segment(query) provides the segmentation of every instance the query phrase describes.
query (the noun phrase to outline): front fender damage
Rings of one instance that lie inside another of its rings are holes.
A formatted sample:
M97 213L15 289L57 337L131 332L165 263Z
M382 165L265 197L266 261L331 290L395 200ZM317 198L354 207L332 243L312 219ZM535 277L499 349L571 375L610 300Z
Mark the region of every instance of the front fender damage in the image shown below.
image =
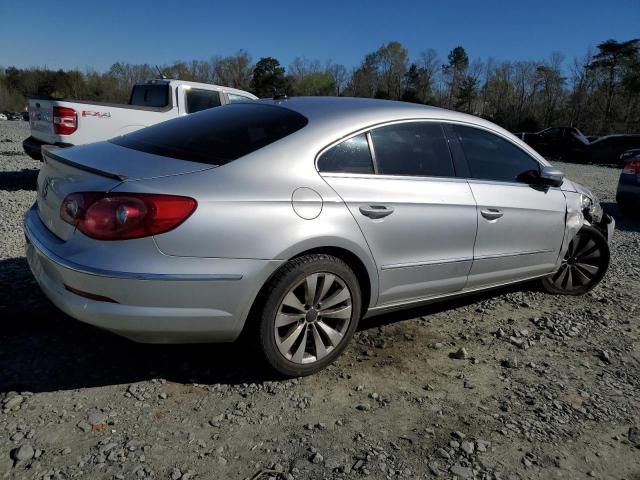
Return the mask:
M559 266L567 251L571 241L586 222L582 208L580 194L573 192L569 192L565 191L564 194L566 199L567 211L566 209L565 231L563 241L557 261L557 266Z
M557 261L557 266L559 266L567 251L569 245L571 241L584 225L594 226L599 229L610 244L615 227L615 221L608 213L603 213L601 219L597 222L591 223L585 216L582 204L581 193L575 192L564 191L567 208L566 212L565 231L563 242Z

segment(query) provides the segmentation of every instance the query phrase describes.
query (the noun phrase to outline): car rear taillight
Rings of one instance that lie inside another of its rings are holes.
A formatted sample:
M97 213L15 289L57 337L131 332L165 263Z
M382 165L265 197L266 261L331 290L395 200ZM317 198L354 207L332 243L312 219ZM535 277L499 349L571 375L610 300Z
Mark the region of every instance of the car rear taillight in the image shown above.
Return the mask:
M92 238L103 240L120 240L138 238L164 233L175 228L185 221L195 210L198 203L192 198L180 196L155 194L80 192L68 195L62 203L60 210L60 216L66 222L77 227L84 234Z
M638 174L640 175L640 160L631 160L633 161L628 161L625 165L622 173L631 175Z
M74 109L65 107L57 107L53 106L53 125L55 134L66 135L73 134L77 129L77 114Z

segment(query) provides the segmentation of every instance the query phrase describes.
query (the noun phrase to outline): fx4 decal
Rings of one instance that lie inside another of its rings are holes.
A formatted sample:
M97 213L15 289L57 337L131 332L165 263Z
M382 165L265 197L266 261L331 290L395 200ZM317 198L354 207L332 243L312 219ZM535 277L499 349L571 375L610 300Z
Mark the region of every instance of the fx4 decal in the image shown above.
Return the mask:
M82 111L82 117L88 117L107 118L111 118L111 116L110 112L87 111Z

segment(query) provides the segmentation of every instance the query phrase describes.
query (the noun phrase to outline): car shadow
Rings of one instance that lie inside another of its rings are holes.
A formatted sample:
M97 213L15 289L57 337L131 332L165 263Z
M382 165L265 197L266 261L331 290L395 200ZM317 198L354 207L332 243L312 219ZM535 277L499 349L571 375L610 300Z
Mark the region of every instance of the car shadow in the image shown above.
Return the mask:
M0 172L0 190L8 191L27 190L36 190L37 186L37 178L39 171L38 169L23 169L20 171L10 171Z
M631 232L640 232L640 212L636 213L637 212L622 211L618 203L614 202L604 202L600 204L605 212L606 212L614 218L616 222L616 230Z
M0 259L0 373L0 393L10 391L42 392L131 383L157 378L183 383L213 384L217 383L236 384L276 380L274 376L255 366L262 364L247 344L157 345L139 344L74 320L56 308L44 295L30 273L26 258Z
M57 309L44 295L31 275L25 257L0 260L0 364L0 392L17 391L43 392L133 383L158 378L180 383L196 383L205 385L255 383L278 380L277 376L265 370L256 350L245 339L233 344L174 345L152 345L136 343L74 320ZM361 322L360 330L366 330L474 303L507 291L523 290L522 286L503 289L379 316Z

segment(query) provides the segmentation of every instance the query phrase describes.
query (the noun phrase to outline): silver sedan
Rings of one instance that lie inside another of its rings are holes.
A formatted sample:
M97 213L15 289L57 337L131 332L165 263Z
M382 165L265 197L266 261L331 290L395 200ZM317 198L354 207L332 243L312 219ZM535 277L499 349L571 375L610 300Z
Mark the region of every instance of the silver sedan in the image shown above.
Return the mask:
M494 124L468 115L420 105L377 100L338 98L291 98L229 105L181 118L100 143L65 149L47 149L39 176L37 202L25 215L28 262L43 291L57 306L72 317L141 342L232 342L245 331L273 369L288 377L313 373L337 359L363 317L537 278L546 290L560 294L581 294L596 286L607 270L614 221L601 210L594 194L566 178L524 143Z

